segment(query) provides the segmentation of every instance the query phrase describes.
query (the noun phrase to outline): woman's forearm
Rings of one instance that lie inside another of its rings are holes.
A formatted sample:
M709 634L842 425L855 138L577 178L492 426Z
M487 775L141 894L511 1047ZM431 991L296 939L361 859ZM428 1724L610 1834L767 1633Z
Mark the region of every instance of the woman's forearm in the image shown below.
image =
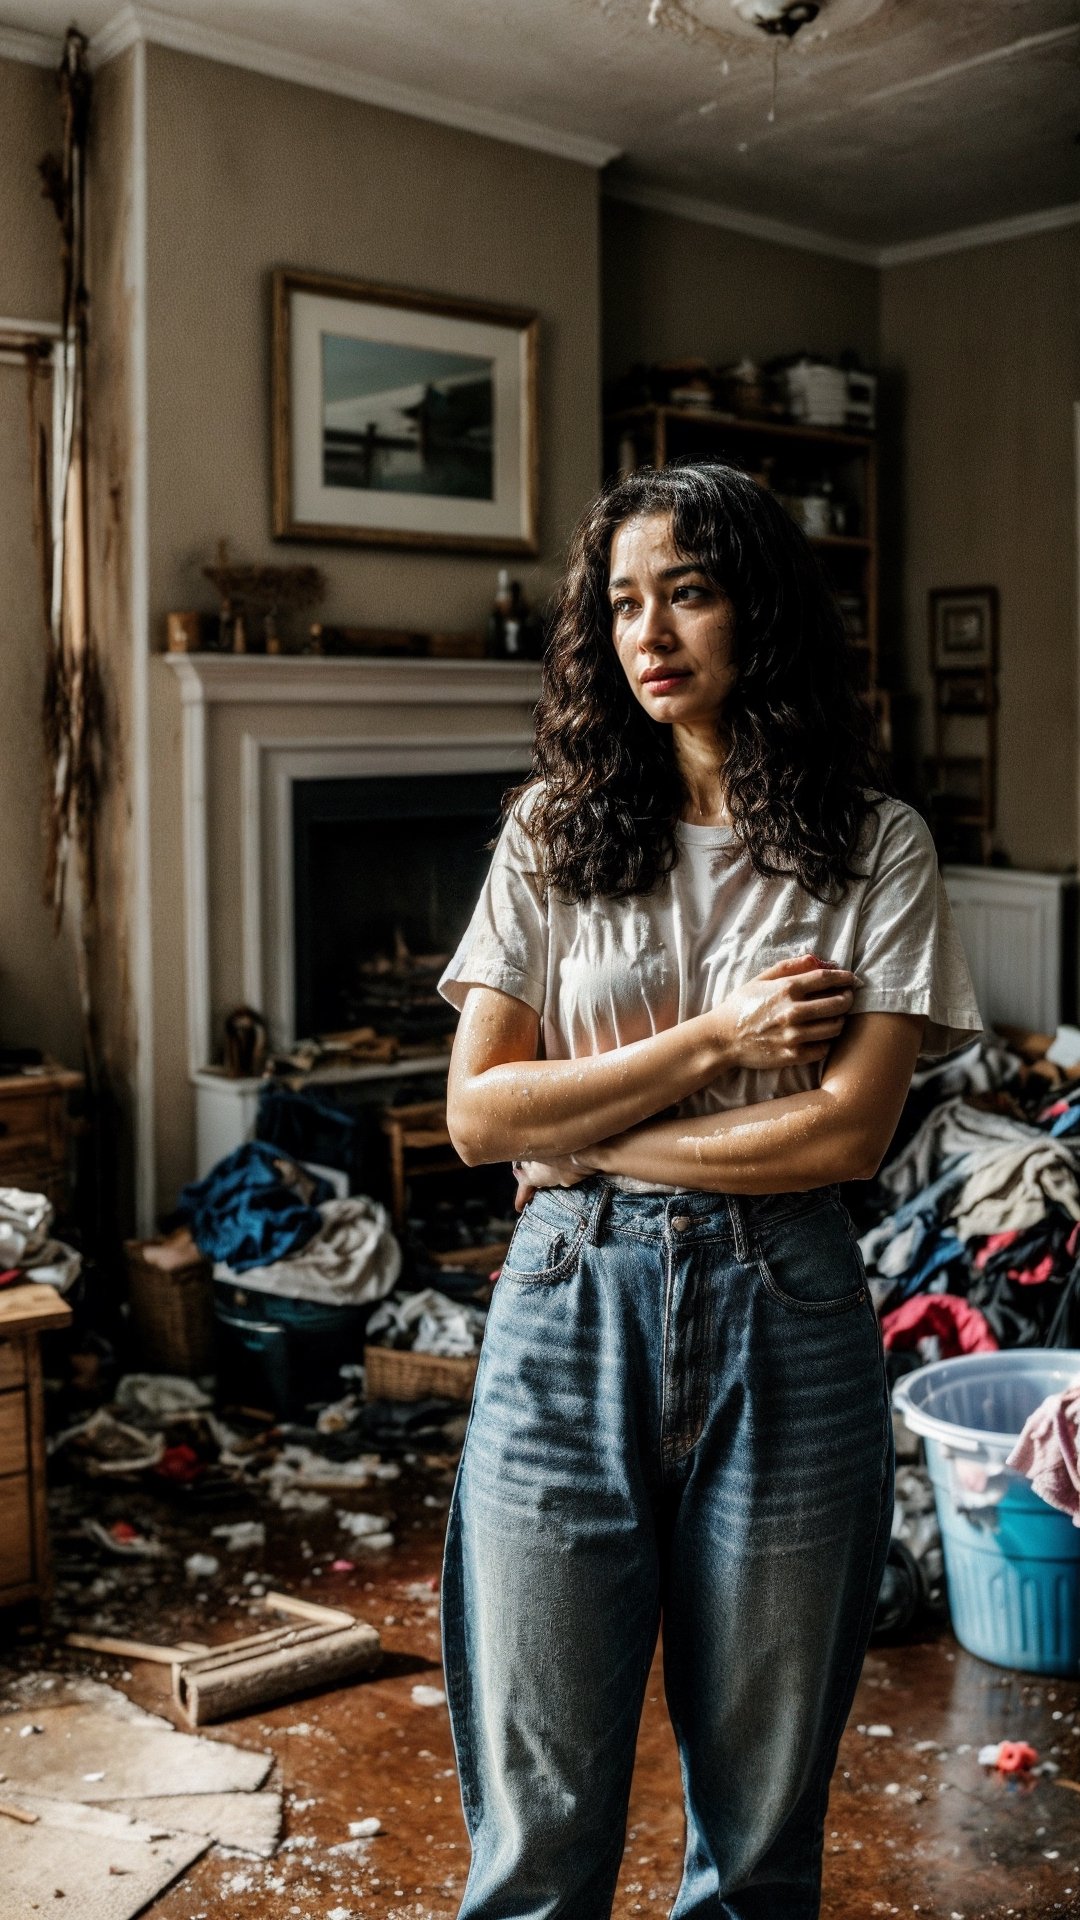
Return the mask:
M802 1190L843 1180L871 1177L879 1164L874 1141L866 1124L846 1110L845 1103L822 1087L714 1115L651 1122L577 1155L584 1168L603 1173L621 1174L681 1188L752 1194Z
M455 1148L468 1165L501 1160L545 1160L569 1154L635 1127L707 1085L735 1065L733 1048L721 1018L713 1012L695 1017L645 1039L596 1055L563 1060L509 1060L470 1074L467 1064L452 1070L448 1090L448 1121Z

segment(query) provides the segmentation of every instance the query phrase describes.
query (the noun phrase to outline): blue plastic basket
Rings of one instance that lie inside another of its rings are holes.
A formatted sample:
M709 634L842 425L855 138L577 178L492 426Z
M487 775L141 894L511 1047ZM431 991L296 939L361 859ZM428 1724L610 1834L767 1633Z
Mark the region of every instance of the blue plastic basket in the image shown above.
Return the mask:
M1080 1528L1034 1493L1025 1478L1003 1465L1026 1421L1044 1399L1080 1379L1080 1350L1022 1350L960 1357L927 1366L901 1378L892 1399L911 1430L923 1436L942 1537L949 1602L955 1635L965 1649L992 1663L1042 1674L1070 1677L1080 1676Z

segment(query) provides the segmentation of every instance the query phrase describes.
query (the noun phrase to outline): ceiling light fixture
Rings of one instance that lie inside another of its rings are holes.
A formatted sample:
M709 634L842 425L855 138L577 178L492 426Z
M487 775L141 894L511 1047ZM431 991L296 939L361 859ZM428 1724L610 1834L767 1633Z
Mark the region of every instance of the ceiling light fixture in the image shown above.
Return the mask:
M691 41L703 38L728 47L733 38L768 38L772 44L772 95L767 119L775 121L779 49L782 44L790 45L805 28L814 27L807 38L810 42L861 24L880 10L886 0L691 0L649 0L648 25L672 31Z
M742 19L770 36L783 36L790 40L804 27L816 19L822 7L813 0L730 0L734 10Z

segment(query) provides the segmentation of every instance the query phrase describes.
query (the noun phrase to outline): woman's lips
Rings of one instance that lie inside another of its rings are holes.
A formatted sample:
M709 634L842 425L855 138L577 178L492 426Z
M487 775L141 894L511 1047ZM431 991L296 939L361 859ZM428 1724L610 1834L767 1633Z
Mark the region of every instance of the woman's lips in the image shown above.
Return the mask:
M672 691L690 676L687 672L678 672L674 671L657 677L643 679L642 685L651 692L663 695Z

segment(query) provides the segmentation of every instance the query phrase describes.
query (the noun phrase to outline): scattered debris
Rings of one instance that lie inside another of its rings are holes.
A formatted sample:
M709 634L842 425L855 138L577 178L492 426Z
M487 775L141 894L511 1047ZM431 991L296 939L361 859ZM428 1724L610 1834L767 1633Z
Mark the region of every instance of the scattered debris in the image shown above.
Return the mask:
M331 1503L329 1495L295 1486L279 1486L271 1489L272 1497L281 1511L295 1511L311 1514L323 1512L329 1509Z
M195 1551L184 1560L185 1572L191 1581L215 1576L220 1571L220 1562L215 1556Z
M235 1523L218 1525L212 1529L212 1538L222 1540L227 1550L231 1552L241 1552L261 1548L265 1545L266 1533L265 1524L259 1521L247 1520Z
M1003 1740L985 1745L979 1750L978 1761L981 1766L996 1768L1001 1773L1031 1772L1038 1761L1038 1751L1027 1742Z
M161 1542L141 1532L128 1522L116 1521L107 1527L94 1518L86 1518L82 1525L83 1533L111 1554L121 1558L138 1559L154 1559L164 1557L167 1551Z
M336 1517L340 1528L365 1549L375 1550L391 1547L394 1543L394 1535L388 1524L387 1517L365 1512L352 1512L345 1510L338 1510Z

